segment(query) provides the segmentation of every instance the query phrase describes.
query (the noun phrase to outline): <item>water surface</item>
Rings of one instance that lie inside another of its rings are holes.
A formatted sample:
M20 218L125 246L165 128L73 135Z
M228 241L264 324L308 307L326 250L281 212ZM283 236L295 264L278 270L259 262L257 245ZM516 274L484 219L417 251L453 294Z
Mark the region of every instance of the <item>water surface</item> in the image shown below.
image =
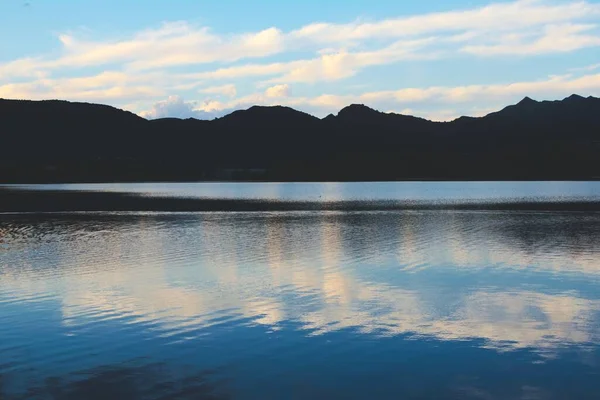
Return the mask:
M600 199L600 181L585 182L561 181L547 182L397 182L299 183L206 182L202 183L121 183L9 185L0 185L0 188L8 188L41 191L62 191L124 193L153 197L170 197L230 200L271 200L296 202L315 201L321 202L342 201L359 201L368 202L379 201L454 202L461 201L492 202L549 200L556 201Z
M161 212L116 212L0 215L0 399L277 399L281 398L532 399L598 399L600 392L600 212L496 210L414 210L371 211L336 210L165 213ZM332 192L337 200L351 198L357 201L411 197L406 185L378 184L328 184L241 186L236 196L234 186L218 187L210 196L244 197L254 189L258 200L265 198L264 186L273 191L273 197L322 199ZM452 188L459 198L494 198L598 199L597 183L536 184L538 190L524 184L488 184ZM414 190L414 197L449 198L447 187L431 183ZM168 185L145 186L144 195L180 190ZM206 196L206 188L186 184L186 196ZM73 190L128 190L106 186Z

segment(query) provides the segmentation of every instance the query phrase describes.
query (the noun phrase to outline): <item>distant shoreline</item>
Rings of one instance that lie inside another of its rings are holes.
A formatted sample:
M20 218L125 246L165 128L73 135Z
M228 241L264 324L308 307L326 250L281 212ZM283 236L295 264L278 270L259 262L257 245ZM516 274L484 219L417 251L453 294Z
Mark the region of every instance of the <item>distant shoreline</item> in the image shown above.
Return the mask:
M587 201L485 201L413 201L409 200L345 201L290 201L266 199L223 199L143 196L129 193L113 192L98 192L43 190L24 190L8 188L0 188L0 213L90 212L118 212L122 211L141 212L147 211L162 212L223 212L227 211L238 212L301 211L383 211L406 210L482 210L549 211L600 211L600 201L593 200Z
M154 180L150 179L136 180L80 180L76 181L70 180L36 180L14 181L0 181L0 190L4 187L12 186L39 185L51 185L106 184L166 184L189 183L215 183L219 184L240 183L274 184L283 183L378 183L427 182L431 183L440 182L534 182L589 182L600 181L600 176L592 176L590 177L567 178L561 177L519 178L519 177L493 178L478 178L446 179L433 177L396 179L349 179L345 180L341 179L335 180L300 180L302 179L290 180L221 180L175 179L171 180L163 179Z

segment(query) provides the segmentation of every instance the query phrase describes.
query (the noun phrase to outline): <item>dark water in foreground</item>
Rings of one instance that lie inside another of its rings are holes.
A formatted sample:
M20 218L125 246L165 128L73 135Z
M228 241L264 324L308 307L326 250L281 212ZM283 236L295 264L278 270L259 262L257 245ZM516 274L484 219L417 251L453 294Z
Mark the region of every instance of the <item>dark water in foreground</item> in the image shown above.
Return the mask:
M493 210L412 210L376 211L293 211L166 213L161 212L20 214L0 214L0 399L272 399L288 398L495 399L600 399L600 212ZM504 184L462 190L453 187L457 196L479 199L541 197L548 201L575 197L600 202L598 183L545 184L534 189ZM387 195L379 184L320 186L314 188L257 186L252 190L301 191L313 201L323 201L326 192L338 199L398 198L408 188L387 183ZM432 183L414 190L412 197L449 198L447 188ZM186 188L202 198L202 184ZM246 189L240 186L239 197L247 197ZM227 186L230 196L235 198L235 187ZM145 196L155 193L147 186ZM164 185L155 191L164 195Z

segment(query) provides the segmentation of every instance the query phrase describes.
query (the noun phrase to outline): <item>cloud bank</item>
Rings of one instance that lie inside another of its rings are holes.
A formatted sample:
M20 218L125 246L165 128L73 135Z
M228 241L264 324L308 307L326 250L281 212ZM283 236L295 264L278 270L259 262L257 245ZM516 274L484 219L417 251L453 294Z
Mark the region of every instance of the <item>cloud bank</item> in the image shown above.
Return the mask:
M489 74L484 83L471 81L468 75L447 79L454 84L408 86L387 70L385 90L368 88L372 78L361 78L367 87L363 92L349 91L344 82L383 68L430 65L433 81L445 73L446 62L481 63L548 56L572 58L573 54L600 46L600 4L587 1L520 0L494 3L482 7L395 17L371 21L362 20L339 24L323 22L313 23L287 31L275 26L266 26L254 32L221 32L185 21L169 22L124 36L92 38L96 33L66 31L57 36L59 51L46 54L30 55L0 63L0 98L59 99L102 102L124 107L150 118L170 116L211 117L229 110L256 104L282 104L295 106L318 115L324 115L352 102L365 102L384 110L410 108L428 115L444 115L447 119L482 107L487 108L523 95L538 96L561 96L576 92L584 94L599 94L597 65L572 65L566 71L563 66L554 72L558 77L540 76L536 79L519 79L517 70L509 80L504 71Z

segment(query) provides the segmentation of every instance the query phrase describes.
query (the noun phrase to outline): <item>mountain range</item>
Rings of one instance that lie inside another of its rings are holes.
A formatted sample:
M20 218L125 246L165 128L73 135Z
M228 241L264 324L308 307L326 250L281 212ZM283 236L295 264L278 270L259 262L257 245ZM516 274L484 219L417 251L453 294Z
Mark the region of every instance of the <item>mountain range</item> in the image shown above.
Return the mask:
M45 182L239 180L302 181L447 180L587 180L600 178L600 98L573 95L559 101L536 101L527 97L518 103L480 118L464 117L448 122L435 122L407 115L380 112L365 106L354 104L322 119L284 106L265 107L255 106L211 121L173 118L147 120L129 112L105 105L59 101L0 100L0 183Z

